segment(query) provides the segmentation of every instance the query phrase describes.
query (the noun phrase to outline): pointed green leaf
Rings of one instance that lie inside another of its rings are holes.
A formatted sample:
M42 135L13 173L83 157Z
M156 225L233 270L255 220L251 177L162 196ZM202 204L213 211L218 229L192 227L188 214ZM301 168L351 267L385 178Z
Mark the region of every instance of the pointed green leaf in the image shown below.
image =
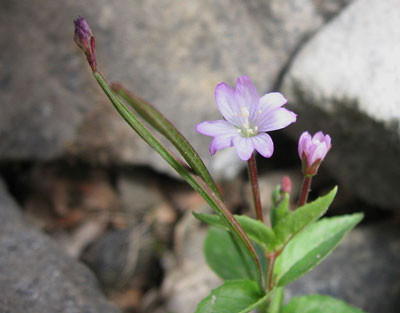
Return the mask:
M236 244L229 232L223 229L211 227L204 242L204 252L206 260L211 269L220 277L225 280L247 279L256 280L257 276L257 270L254 265L254 264L250 258L240 246ZM264 272L266 267L266 260L260 247L258 252Z
M235 281L228 281L219 287L215 289L205 298L200 302L195 313L248 313L264 303L268 299L268 295L260 291L256 283L248 280L237 280Z
M364 215L359 214L346 215L338 217L329 218L325 218L315 223L302 232L297 235L290 241L276 261L274 269L274 276L275 280L279 286L283 286L295 280L310 270L317 265L336 248L339 243L349 231L357 225L362 219Z
M284 308L282 313L363 313L363 310L351 306L342 301L329 296L321 295L309 295L293 298Z
M113 84L112 89L120 96L141 116L171 142L195 172L196 174L200 176L211 189L221 198L219 191L215 183L200 157L193 147L187 140L175 127L172 123L157 110L154 106L126 90L121 86L117 84Z
M232 214L221 200L205 182L197 176L192 174L190 170L170 151L155 137L152 133L121 101L112 91L102 75L98 72L92 72L99 85L119 113L130 126L135 130L137 134L163 158L193 189L201 195L204 199L229 226L230 230L237 241L245 250L246 254L250 256L257 269L258 275L257 280L260 287L263 285L263 273L258 255L251 242L246 234L235 219Z
M281 219L278 224L273 227L278 243L283 246L295 235L302 230L322 216L327 210L329 206L333 200L335 196L337 191L337 187L336 187L326 195L321 197L314 201L298 208Z
M261 246L266 251L273 251L276 244L275 236L273 230L260 221L241 215L236 215L234 216L248 236L252 240ZM212 226L218 227L226 230L230 230L229 229L225 222L218 216L213 214L209 214L197 213L193 212L193 215L200 220Z
M290 200L290 196L288 193L284 193L283 197L280 201L276 203L276 207L272 207L271 210L271 223L273 227L279 223L285 217L290 214L290 208L289 210Z
M272 208L274 208L278 206L281 199L281 185L277 185L274 189L271 195Z

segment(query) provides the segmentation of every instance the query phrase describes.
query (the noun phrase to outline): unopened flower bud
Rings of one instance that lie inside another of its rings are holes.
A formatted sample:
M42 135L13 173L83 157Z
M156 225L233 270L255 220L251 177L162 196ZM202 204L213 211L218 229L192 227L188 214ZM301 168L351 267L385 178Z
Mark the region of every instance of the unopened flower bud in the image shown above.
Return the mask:
M322 161L325 157L331 147L331 137L328 135L324 135L320 130L312 137L308 132L304 132L301 136L299 140L298 149L299 156L302 161L302 171L305 176L311 177L317 174L318 169Z
M282 179L281 187L281 191L282 193L286 193L290 194L291 192L292 187L292 183L290 177L286 176L283 176Z
M74 41L85 54L88 62L91 67L93 72L95 72L97 67L96 61L95 50L95 40L92 32L87 22L83 17L80 17L74 21L75 29Z

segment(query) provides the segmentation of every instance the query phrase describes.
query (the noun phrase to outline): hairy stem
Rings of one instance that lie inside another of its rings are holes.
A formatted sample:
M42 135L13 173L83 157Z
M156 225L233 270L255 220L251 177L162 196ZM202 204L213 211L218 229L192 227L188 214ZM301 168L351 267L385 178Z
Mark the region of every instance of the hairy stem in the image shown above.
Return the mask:
M257 217L257 219L263 222L264 222L259 189L258 182L258 176L256 162L255 157L255 153L253 153L248 161L248 166L249 180L250 180L254 204Z
M302 206L307 202L309 191L310 193L310 189L312 177L310 176L305 176L303 182L302 188L300 194L299 200L297 206L298 207Z

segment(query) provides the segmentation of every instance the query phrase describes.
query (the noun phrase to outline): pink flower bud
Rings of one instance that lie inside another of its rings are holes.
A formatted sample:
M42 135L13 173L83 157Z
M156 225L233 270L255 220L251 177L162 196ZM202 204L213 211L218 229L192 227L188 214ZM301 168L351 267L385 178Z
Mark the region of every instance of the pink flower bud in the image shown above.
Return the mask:
M316 174L321 163L330 149L331 147L331 138L329 135L325 135L320 131L316 133L313 137L306 131L300 137L298 146L298 150L299 156L302 161L302 168L303 174L310 177L316 175Z
M291 193L292 185L292 184L291 180L289 176L283 176L282 179L281 187L281 191L284 193Z
M87 22L83 17L80 17L74 21L75 29L74 41L78 45L80 49L82 49L86 56L89 64L95 73L97 66L95 52L95 40L92 32Z

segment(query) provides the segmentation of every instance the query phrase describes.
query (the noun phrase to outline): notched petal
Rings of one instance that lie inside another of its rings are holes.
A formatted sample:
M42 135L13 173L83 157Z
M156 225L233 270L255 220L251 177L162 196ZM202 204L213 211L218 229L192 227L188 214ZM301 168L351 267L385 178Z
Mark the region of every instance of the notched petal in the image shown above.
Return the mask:
M217 105L220 112L226 120L233 124L237 125L240 121L238 117L240 110L239 106L236 102L233 89L225 83L221 83L216 86L215 92L215 100Z
M281 107L287 103L287 100L281 93L277 92L272 92L266 94L260 98L260 108L263 109L270 111Z
M225 148L232 147L233 143L233 137L235 136L229 135L226 135L222 136L218 136L214 138L210 144L209 149L211 155L215 154L217 151Z
M269 158L273 155L274 147L272 139L268 134L264 133L259 133L258 135L251 138L255 149L264 157Z

